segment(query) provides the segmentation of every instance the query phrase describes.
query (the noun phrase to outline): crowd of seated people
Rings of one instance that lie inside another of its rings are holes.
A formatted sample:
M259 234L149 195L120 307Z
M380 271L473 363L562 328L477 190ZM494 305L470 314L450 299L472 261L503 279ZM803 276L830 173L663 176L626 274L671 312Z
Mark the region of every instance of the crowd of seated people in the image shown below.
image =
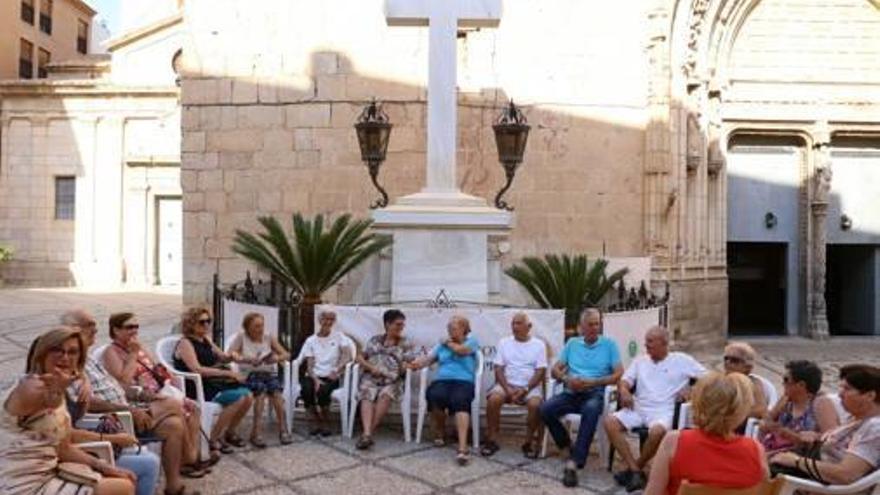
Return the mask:
M526 408L524 455L531 460L539 457L545 427L564 462L562 481L566 487L577 486L597 428L601 427L621 459L623 468L613 478L629 492L641 490L650 495L675 495L684 482L725 489L750 488L781 474L832 484L849 484L877 469L880 464L880 368L862 363L841 367L837 396L822 392L823 376L818 364L800 359L785 364L781 397L772 405L763 380L752 374L757 355L747 343L732 342L724 349L722 370L710 371L686 353L670 351L670 332L658 325L645 333L645 354L634 359L625 370L616 343L602 334L602 312L588 308L579 319L579 335L569 339L555 361L547 343L531 334L531 321L523 311L511 318L511 335L498 342L494 359L494 384L486 393L487 432L478 452L487 457L499 452L501 411L505 404ZM182 335L173 351L173 367L201 375L205 398L222 408L210 431L205 433L193 387L179 389L171 374L138 339L140 323L133 313L114 313L108 320L109 345L95 347L99 324L89 312L75 309L60 316L61 325L34 339L20 378L4 397L0 420L0 493L155 494L160 488L160 471L164 473L165 495L193 493L182 480L210 474L222 455L246 445L236 431L253 404L254 418L249 444L263 449L262 418L267 401L275 412L282 446L291 443L278 364L292 357L274 335L267 334L262 315L247 313L225 352L211 340L211 311L201 307L188 309L181 318ZM467 317L453 316L447 326L447 338L420 355L404 332L406 317L400 310L385 311L382 330L357 351L351 338L334 328L336 313L328 309L318 315L319 327L300 350L305 370L300 377L302 402L314 422L310 434L328 437L330 396L355 358L362 374L351 407L359 407L362 430L355 447L369 450L378 427L393 403L400 400L405 372L437 365L426 393L436 447L446 446L446 415L454 417L457 463L470 464L469 432L480 348ZM85 451L82 442L107 441L114 447L115 466ZM106 426L122 411L131 416L134 432ZM681 403L690 403L690 423L675 425ZM573 439L565 423L571 415L579 415L578 432ZM641 432L640 452L633 453L626 435ZM609 412L604 402L613 388L618 410ZM742 435L749 418L758 424L753 437ZM160 441L159 456L139 445ZM548 369L560 390L546 389ZM200 452L200 435L207 436L209 449ZM99 416L97 424L82 418Z

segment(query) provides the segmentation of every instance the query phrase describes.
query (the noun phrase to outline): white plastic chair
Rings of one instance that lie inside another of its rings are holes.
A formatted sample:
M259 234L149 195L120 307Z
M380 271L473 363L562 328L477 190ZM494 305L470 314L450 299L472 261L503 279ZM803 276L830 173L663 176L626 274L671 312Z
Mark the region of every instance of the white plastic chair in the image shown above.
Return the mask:
M880 470L875 470L862 478L848 485L823 485L814 481L798 478L788 475L781 475L785 482L779 495L794 495L798 490L814 494L841 495L850 495L859 494L868 490L871 495L880 495Z
M286 417L286 425L289 432L292 427L293 406L295 398L292 396L291 383L291 363L287 360L280 363L282 367L282 374L283 386L282 397L284 401L284 409ZM227 340L224 351L228 353L232 343L238 335L243 332L239 331ZM237 363L231 363L231 369L236 372L240 372L240 368ZM274 332L266 332L270 337L274 336ZM280 418L276 418L279 424L281 424ZM274 411L273 407L268 407L269 410Z
M598 446L600 459L608 459L610 451L610 444L605 431L602 425L603 418L609 411L609 407L612 402L616 404L616 386L612 385L607 385L604 390L603 405L603 413L597 421L596 430L594 435L594 439ZM573 436L575 431L579 429L581 418L580 413L570 413L562 417L561 421L568 431L570 436ZM548 397L544 400L549 400L549 397L560 393L564 390L564 386L561 382L551 379L548 386ZM546 454L551 436L545 431L541 455L546 458ZM552 368L548 368L548 376L549 372Z
M412 439L411 423L412 407L412 370L406 369L404 377L404 395L398 406L402 421L404 433L404 442L409 443ZM359 364L354 363L351 368L351 379L349 401L349 416L347 422L347 428L346 437L352 438L355 425L358 406L357 396L361 372ZM394 403L391 408L395 408Z
M342 336L346 346L350 349L353 360L346 364L340 387L335 390L331 393L331 402L336 402L339 408L341 431L342 435L350 438L351 434L349 426L349 421L352 393L352 372L357 356L357 347L352 339L345 335ZM291 376L289 385L291 397L290 404L295 404L302 391L302 387L300 383L300 368L306 358L300 351L300 355L291 363ZM293 426L293 415L291 410L289 417L289 425L292 432Z
M480 444L480 412L481 410L480 401L482 393L481 386L484 364L484 358L482 352L476 351L477 359L474 382L474 398L471 404L471 418L473 437L473 445L477 448ZM427 402L426 395L428 383L428 375L429 369L435 366L424 368L420 370L420 383L417 424L416 443L420 443L424 424L424 420L427 410Z
M161 338L156 346L156 355L160 362L176 377L193 382L195 387L196 397L195 401L201 412L201 427L204 433L201 440L201 453L209 452L208 440L205 435L209 435L218 417L222 411L222 406L214 402L205 400L204 390L201 375L193 372L186 372L176 369L173 364L174 358L174 352L181 337L177 335Z
M754 374L750 374L750 376L758 380L761 384L763 388L765 397L769 408L772 408L775 403L779 401L779 395L774 385L767 379L759 375ZM744 434L744 436L752 438L757 440L760 435L760 418L748 418Z

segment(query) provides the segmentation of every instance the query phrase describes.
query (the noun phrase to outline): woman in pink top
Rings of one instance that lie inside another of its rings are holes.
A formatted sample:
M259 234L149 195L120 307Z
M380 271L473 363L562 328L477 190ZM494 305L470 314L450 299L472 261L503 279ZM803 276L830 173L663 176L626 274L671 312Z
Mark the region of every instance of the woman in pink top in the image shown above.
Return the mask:
M713 372L700 379L694 389L692 402L697 429L671 432L666 435L660 446L652 467L645 495L676 495L683 481L720 488L747 488L757 485L767 478L769 473L763 447L753 439L737 436L734 431L746 418L753 406L752 382L745 376L739 373L724 374Z

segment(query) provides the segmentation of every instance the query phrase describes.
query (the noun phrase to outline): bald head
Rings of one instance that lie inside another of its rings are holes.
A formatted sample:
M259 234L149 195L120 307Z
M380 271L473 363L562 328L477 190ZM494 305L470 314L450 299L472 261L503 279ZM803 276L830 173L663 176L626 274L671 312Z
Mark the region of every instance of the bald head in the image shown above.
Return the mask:
M650 328L645 335L645 344L646 352L652 360L656 362L665 359L669 351L669 331L664 327L657 325Z
M62 325L72 327L80 330L84 343L87 348L94 344L97 331L97 323L93 315L84 309L75 309L66 312L61 316L60 321Z
M511 321L511 328L515 339L522 342L530 340L529 339L530 330L532 325L527 314L524 312L517 312L513 317Z

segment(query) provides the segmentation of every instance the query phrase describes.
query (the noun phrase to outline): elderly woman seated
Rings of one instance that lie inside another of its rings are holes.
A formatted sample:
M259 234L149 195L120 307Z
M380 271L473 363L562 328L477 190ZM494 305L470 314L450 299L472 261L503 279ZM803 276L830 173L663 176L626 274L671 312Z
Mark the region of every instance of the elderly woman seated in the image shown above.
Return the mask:
M212 321L211 315L207 308L195 307L185 311L181 322L182 336L174 352L174 366L183 371L195 372L201 375L206 399L221 405L223 409L210 433L209 440L211 450L218 450L223 453L233 452L232 446L241 447L245 446L245 442L235 431L253 403L253 397L248 389L243 385L247 377L224 366L229 364L239 356L226 353L211 341L209 334ZM191 383L187 381L187 396L191 398L195 397L195 390Z
M61 327L43 334L34 345L27 365L28 374L19 381L4 398L0 418L0 490L4 493L31 494L60 494L67 493L107 495L134 495L135 475L130 471L115 467L86 453L77 446L75 442L90 440L100 434L73 430L65 401L65 392L70 383L81 375L85 360L85 350L79 331L68 327Z
M428 366L435 362L439 365L433 381L426 392L427 399L432 415L436 446L444 446L445 418L446 414L454 415L458 440L457 462L462 466L470 461L467 440L471 406L475 392L474 385L479 344L471 334L469 321L461 316L453 316L447 325L448 338L433 348L429 354L412 362L408 367L415 370Z
M711 371L698 381L692 393L692 402L696 429L672 431L666 434L654 459L645 495L676 495L683 481L718 488L748 488L757 485L767 478L768 471L763 448L753 439L737 435L735 430L746 418L752 407L753 396L751 381L744 375L737 373L723 374Z
M747 417L758 418L764 418L768 411L769 404L764 389L762 381L754 376L751 375L757 355L755 351L749 344L742 342L731 342L725 347L723 360L725 373L740 373L749 378L753 385L752 389L753 397L752 406ZM745 428L745 419L737 431L742 432Z
M772 472L790 474L828 484L850 484L880 467L880 368L869 365L856 364L842 367L840 371L840 395L843 407L852 417L851 421L824 434L814 448L806 451L779 453L770 458Z
M810 361L799 360L788 362L785 367L786 371L783 379L784 395L770 411L767 418L760 426L761 441L770 456L780 452L806 447L816 441L820 435L838 426L839 420L832 400L826 396L819 394L822 383L822 371L816 364Z
M363 371L357 396L360 403L360 414L363 432L355 445L359 450L370 449L374 443L372 435L393 402L401 397L405 364L415 358L414 346L403 334L405 323L405 315L398 309L388 309L383 315L384 333L371 337L357 360Z

